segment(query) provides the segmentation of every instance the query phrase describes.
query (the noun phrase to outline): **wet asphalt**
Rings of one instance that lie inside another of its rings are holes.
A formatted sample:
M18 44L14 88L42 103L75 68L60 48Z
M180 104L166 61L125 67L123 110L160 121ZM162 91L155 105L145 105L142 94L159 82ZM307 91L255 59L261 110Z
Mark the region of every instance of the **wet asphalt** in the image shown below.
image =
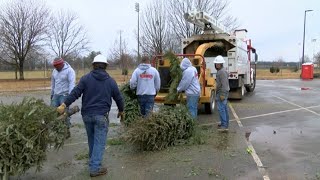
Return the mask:
M214 135L212 141L203 146L170 148L160 153L132 153L128 147L121 147L107 146L106 158L110 165L110 174L107 179L263 179L258 170L257 165L250 154L246 153L247 144L245 134L249 135L249 140L263 164L263 168L267 173L270 179L298 179L320 179L320 80L305 81L299 80L259 80L254 93L247 93L241 101L231 100L229 102L244 127L239 127L234 115L230 110L230 131L228 135ZM81 117L79 113L72 117L73 126L71 139L66 141L66 146L58 152L49 151L48 158L41 173L27 172L26 176L21 176L20 179L89 179L87 172L87 160L75 160L75 154L83 154L87 151L86 136L82 123ZM31 96L42 98L49 104L49 92L29 92L20 94L0 93L0 101L7 103L14 101L19 101L26 96ZM110 115L110 120L115 126L109 129L109 137L113 138L118 136L120 121L116 117L117 109L114 102ZM219 117L216 112L211 116L200 112L199 117L199 124L208 124L214 129ZM81 106L81 100L77 100L74 104ZM215 129L210 133L215 134Z
M307 81L297 80L280 80L272 81L262 80L258 81L256 90L250 94L246 94L246 97L240 101L230 101L240 119L246 132L251 132L249 139L256 151L269 175L270 179L320 179L320 86L320 80Z

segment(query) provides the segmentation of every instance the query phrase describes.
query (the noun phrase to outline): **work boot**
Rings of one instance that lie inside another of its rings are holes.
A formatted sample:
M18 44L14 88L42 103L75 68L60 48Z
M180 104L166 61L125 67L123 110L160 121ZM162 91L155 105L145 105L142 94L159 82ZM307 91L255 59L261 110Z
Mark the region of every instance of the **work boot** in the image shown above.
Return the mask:
M221 125L218 129L219 132L228 132L228 128L224 127L221 127Z
M106 167L102 167L96 172L90 172L90 177L94 177L104 175L108 173L108 171Z

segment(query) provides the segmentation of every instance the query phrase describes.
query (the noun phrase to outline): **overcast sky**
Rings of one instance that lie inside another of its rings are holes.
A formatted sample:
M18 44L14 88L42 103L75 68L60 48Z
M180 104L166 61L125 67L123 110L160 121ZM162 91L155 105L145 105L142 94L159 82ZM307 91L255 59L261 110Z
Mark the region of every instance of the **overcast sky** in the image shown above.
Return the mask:
M272 61L280 57L287 61L298 61L302 53L303 24L304 12L307 8L315 11L307 13L306 36L306 54L311 57L314 52L320 51L320 0L230 0L230 4L228 13L238 18L242 28L249 30L248 35L252 40L253 44L258 51L260 60L267 61ZM91 50L99 51L107 55L115 40L119 38L119 31L123 30L123 36L127 41L129 50L135 50L137 45L134 33L137 31L137 14L134 7L135 2L139 2L141 6L141 11L143 11L143 7L152 0L74 0L45 0L50 7L54 10L65 9L69 9L78 13L81 23L86 27L91 43ZM311 42L312 39L317 39L316 42Z

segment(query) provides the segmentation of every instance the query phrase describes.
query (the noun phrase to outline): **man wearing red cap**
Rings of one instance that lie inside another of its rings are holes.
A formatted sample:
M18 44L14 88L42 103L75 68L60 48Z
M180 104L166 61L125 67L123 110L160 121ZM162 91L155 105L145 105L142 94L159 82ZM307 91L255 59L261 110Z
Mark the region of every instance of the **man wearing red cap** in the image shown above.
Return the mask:
M70 93L75 86L75 72L71 66L61 58L55 58L53 62L54 69L52 73L51 82L51 106L56 107L60 106L65 100L65 99ZM70 132L69 129L71 124L70 121L70 117L68 117L66 121L67 127L68 127L68 131L67 138L71 137L70 136Z

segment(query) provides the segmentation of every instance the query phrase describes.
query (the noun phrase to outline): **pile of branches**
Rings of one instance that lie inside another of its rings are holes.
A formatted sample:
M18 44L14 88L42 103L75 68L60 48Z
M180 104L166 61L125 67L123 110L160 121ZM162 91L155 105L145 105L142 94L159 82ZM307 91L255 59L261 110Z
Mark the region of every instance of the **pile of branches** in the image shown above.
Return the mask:
M184 105L181 105L176 107L166 106L160 107L159 111L151 114L145 119L139 119L134 122L129 126L125 135L124 136L124 140L136 146L142 150L152 151L155 150L161 150L171 146L175 145L180 142L186 140L192 136L194 132L194 121L189 113L187 109Z
M124 102L125 114L123 122L126 126L128 126L140 116L140 111L136 93L135 92L135 91L130 89L130 85L129 82L120 87L120 91L121 91L124 98Z
M180 62L176 55L174 53L170 52L167 52L164 57L170 61L170 75L171 79L170 83L169 92L167 96L165 97L167 102L177 101L179 96L179 93L177 92L177 88L182 77L182 71L180 67Z
M42 165L42 164L46 158L46 153L47 149L51 144L55 149L59 149L63 145L67 129L64 120L59 117L55 109L46 105L43 100L38 100L34 98L26 98L20 103L15 103L8 105L0 104L0 176L7 177L10 175L17 175L25 173L31 167L36 166L39 171Z

